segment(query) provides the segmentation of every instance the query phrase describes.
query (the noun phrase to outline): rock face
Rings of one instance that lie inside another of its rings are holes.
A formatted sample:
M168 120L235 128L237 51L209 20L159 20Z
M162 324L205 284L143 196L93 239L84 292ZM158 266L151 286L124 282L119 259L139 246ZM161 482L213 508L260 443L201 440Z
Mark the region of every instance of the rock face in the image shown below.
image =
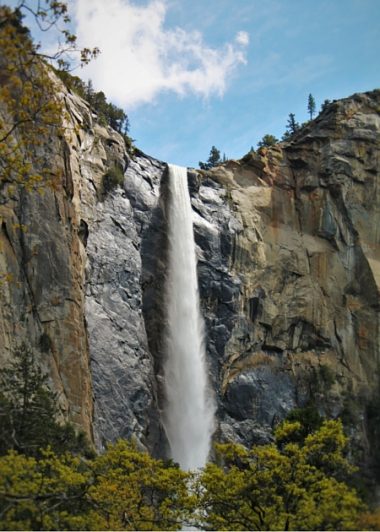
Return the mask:
M380 90L332 103L327 109L288 141L209 170L188 172L193 207L201 302L205 319L210 380L218 401L217 438L249 443L269 441L273 426L294 408L314 401L321 412L329 416L346 415L357 426L358 442L365 449L365 405L378 384L380 249L379 178ZM59 188L40 194L18 195L0 206L1 230L1 270L12 274L16 282L3 283L0 325L1 357L6 360L16 345L26 338L50 373L55 389L60 392L63 413L85 429L100 449L106 441L130 436L157 454L165 455L166 441L159 414L163 399L161 381L165 319L166 222L167 186L166 165L139 152L131 159L119 134L99 125L93 112L83 100L62 89L68 114L67 136L63 145L56 139L54 164L62 167L63 178ZM105 194L102 177L113 166L124 170L124 185ZM19 231L20 224L28 225L28 231Z
M51 174L61 174L62 178L52 187L45 188L44 192L4 189L0 199L0 360L2 365L6 364L14 351L24 343L33 351L44 370L50 374L52 386L58 394L62 415L69 418L92 437L92 420L93 414L92 387L89 363L88 341L85 322L84 277L86 257L79 206L80 198L81 176L70 169L71 146L55 136L41 146L46 159L54 170Z
M249 154L240 161L233 161L202 176L199 191L194 200L194 208L210 225L196 222L196 230L202 251L200 263L201 293L209 332L208 343L215 382L219 393L221 437L249 443L268 438L271 428L292 409L314 401L322 414L352 416L358 425L362 424L365 404L378 382L379 348L379 285L380 281L379 214L379 192L380 90L333 103L314 121L293 137L292 141L255 154Z
M99 127L96 118L80 99L73 95L66 93L66 102L73 124L79 128L79 136L75 134L71 137L70 164L71 172L80 178L80 200L77 205L80 215L86 249L85 315L90 353L94 406L93 428L95 442L98 448L103 448L106 441L134 437L143 445L147 445L153 449L160 440L160 429L153 358L150 353L142 309L142 260L141 251L143 234L148 230L159 195L160 181L166 165L147 157L137 157L132 161L126 153L124 141L120 135L109 128ZM105 193L103 185L103 177L109 169L117 166L125 172L125 187Z

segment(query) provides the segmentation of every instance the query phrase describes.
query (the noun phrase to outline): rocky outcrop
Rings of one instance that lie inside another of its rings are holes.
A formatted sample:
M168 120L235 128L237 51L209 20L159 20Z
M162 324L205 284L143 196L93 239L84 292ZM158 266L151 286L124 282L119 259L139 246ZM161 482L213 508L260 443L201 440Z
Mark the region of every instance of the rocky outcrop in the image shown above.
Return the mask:
M193 170L188 173L193 208L201 301L205 322L210 379L218 400L218 438L250 443L269 441L273 426L295 407L314 401L322 414L351 416L358 433L358 444L366 447L365 406L378 383L379 345L379 177L380 91L376 91L332 103L326 110L285 143L247 155L241 161L230 161L207 172ZM60 395L63 414L93 434L98 447L119 437L132 437L158 454L165 454L166 443L159 419L162 400L161 378L165 321L166 219L167 189L165 164L138 152L131 159L119 134L98 124L96 115L83 100L61 88L68 115L65 142L54 139L46 150L54 166L62 169L62 183L41 195L34 193L15 195L1 205L1 271L9 272L14 281L1 284L2 299L0 325L2 360L25 338L35 350ZM113 166L124 170L124 185L105 194L102 176Z
M249 154L240 161L232 161L200 177L200 189L193 201L195 209L210 224L196 223L197 240L202 249L200 264L201 291L208 327L209 350L220 401L220 430L222 437L249 443L267 438L271 428L293 408L314 401L322 414L352 416L354 425L363 426L365 406L378 382L379 354L379 221L379 190L380 90L333 103L314 121L300 131L290 142Z

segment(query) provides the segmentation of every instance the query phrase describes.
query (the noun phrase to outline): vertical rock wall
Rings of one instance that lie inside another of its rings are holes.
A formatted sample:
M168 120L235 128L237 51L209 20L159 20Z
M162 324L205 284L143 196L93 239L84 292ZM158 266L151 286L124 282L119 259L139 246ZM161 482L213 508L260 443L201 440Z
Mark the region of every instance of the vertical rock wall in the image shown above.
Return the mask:
M193 205L201 220L196 221L197 240L200 246L200 272L203 302L208 324L208 343L215 383L219 393L220 436L248 443L267 440L272 427L293 408L314 402L323 414L351 416L354 425L365 431L365 406L377 387L379 363L379 226L379 189L380 91L332 103L315 121L301 130L290 142L249 154L240 161L232 161L207 173L198 173L199 191L194 195Z
M24 343L34 351L36 359L50 376L52 385L57 393L63 417L70 419L92 438L92 387L84 307L84 274L86 256L81 234L79 203L80 175L71 171L69 161L71 147L64 141L54 136L40 148L44 151L46 163L52 167L52 176L61 173L62 177L53 187L47 187L42 191L11 190L5 188L0 207L0 272L6 272L6 280L0 284L0 359L2 365L6 364L16 349Z
M365 447L365 406L378 383L379 347L379 292L380 272L379 173L380 91L373 92L332 103L320 116L285 143L249 154L240 161L231 161L208 172L190 171L189 184L192 198L201 300L206 323L208 360L212 384L218 399L218 438L233 439L247 444L270 440L271 428L293 408L314 401L321 412L331 416L350 414L359 436L358 443ZM53 168L62 170L62 182L43 193L14 194L0 204L0 270L10 273L10 282L0 285L0 357L3 365L23 339L30 344L59 394L62 413L93 435L98 448L119 437L134 437L157 454L165 454L166 441L160 424L161 384L165 295L163 291L166 262L166 165L137 151L133 160L127 155L122 137L111 129L100 126L94 113L82 99L62 89L68 115L65 141L54 138L44 149ZM116 166L124 171L124 185L104 194L103 175Z

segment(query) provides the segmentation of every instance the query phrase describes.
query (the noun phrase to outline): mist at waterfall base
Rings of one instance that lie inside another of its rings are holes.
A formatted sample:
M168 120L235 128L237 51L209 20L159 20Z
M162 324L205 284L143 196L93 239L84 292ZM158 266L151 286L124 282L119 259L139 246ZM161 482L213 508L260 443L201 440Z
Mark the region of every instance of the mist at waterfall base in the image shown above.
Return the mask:
M163 423L170 446L172 459L184 470L200 468L204 466L209 455L211 439L214 426L214 400L209 388L207 367L205 359L204 334L203 321L200 312L195 247L192 218L192 211L187 179L187 169L169 164L169 190L170 196L168 214L168 270L165 289L167 301L166 359L164 365L164 382L165 400Z

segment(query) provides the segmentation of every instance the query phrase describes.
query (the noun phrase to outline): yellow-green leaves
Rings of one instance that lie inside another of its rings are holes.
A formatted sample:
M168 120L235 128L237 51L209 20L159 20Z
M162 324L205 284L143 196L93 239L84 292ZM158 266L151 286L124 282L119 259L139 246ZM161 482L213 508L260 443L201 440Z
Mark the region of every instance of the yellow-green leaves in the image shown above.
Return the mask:
M79 458L68 454L58 457L48 448L39 460L10 451L6 456L0 457L0 487L1 529L18 530L46 530L81 529L86 526L86 512L82 510L82 501L89 483L89 473L81 469Z
M208 530L342 530L355 529L359 512L363 506L355 491L342 480L354 469L343 455L347 441L340 421L327 421L314 433L309 435L304 442L292 441L292 436L300 431L300 422L283 422L275 432L277 444L257 446L248 451L240 446L232 444L217 446L220 466L208 464L198 481L199 506L204 509L202 527Z
M50 449L41 452L39 458L27 457L13 452L0 458L0 526L7 529L130 530L178 530L189 524L205 530L348 530L357 528L359 516L365 509L357 495L341 478L343 471L348 472L351 468L344 456L345 439L340 422L328 421L302 443L290 442L280 447L274 444L257 446L249 450L234 444L217 445L219 464L209 463L202 472L186 473L175 466L153 458L148 453L139 451L134 444L122 441L109 445L104 454L88 460L68 454L57 455ZM361 521L370 529L377 521L372 514L364 514ZM276 434L289 434L291 426L282 426Z
M50 161L46 160L46 154L42 148L45 144L49 144L49 137L53 131L55 136L62 134L62 122L63 108L56 95L56 89L46 66L36 52L36 48L21 23L19 14L4 6L0 6L0 48L2 52L0 58L0 194L11 193L15 184L29 190L38 189L51 183L54 178ZM6 191L6 185L12 185L11 191Z
M108 447L106 452L95 460L92 466L95 481L89 491L89 496L96 509L90 514L96 529L113 530L117 529L132 530L177 530L181 528L188 504L187 480L190 475L175 467L166 467L162 461L154 459L147 453L139 452L133 444L121 441Z
M68 453L58 456L50 448L40 452L40 458L29 457L12 451L0 458L0 529L18 530L179 530L191 511L191 498L187 488L190 475L173 466L167 467L163 461L154 459L147 453L139 452L134 445L124 441L119 441L93 460L88 460Z

